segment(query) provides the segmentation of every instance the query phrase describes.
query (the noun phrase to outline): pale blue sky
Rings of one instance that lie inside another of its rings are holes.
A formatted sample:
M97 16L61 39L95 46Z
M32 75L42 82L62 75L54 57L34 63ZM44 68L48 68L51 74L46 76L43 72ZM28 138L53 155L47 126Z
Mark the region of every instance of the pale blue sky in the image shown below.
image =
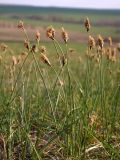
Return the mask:
M0 4L18 4L27 5L42 6L52 6L67 7L71 7L86 8L106 8L110 9L108 8L120 9L120 0L0 0Z

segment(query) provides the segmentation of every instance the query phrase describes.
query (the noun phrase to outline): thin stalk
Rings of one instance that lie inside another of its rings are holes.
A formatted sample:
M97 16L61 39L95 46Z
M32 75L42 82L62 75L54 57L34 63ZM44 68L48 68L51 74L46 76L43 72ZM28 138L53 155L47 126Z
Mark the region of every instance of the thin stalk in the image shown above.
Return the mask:
M25 57L25 58L21 66L17 75L17 77L14 83L13 87L12 92L8 101L8 107L10 104L10 102L15 91L16 86L20 75L23 67L27 59L29 54Z
M35 62L41 77L43 83L47 93L50 104L51 109L54 119L54 120L56 124L56 120L54 110L52 104L52 103L49 92L47 88L46 84L44 80L44 78L42 74L41 68L40 68L36 58L34 52L32 52L33 58Z

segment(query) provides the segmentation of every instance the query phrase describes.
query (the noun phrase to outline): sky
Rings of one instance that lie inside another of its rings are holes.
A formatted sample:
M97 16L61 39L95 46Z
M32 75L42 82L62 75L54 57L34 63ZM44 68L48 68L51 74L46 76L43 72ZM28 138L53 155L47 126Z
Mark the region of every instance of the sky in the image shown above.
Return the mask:
M0 0L0 4L16 4L25 5L42 6L50 6L67 7L84 8L90 8L107 9L120 9L120 0Z

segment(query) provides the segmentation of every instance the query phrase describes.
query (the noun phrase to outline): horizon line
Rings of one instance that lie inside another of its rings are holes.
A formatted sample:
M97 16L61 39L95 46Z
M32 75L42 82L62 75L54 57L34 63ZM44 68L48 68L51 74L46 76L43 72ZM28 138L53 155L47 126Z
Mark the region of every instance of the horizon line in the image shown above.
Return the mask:
M46 8L44 7L49 8L59 8L72 9L83 9L96 10L120 10L120 8L101 8L87 7L74 7L70 6L72 7L68 6L63 6L49 5L44 6L46 5L38 5L40 6L29 4L31 5L27 4L18 4L12 3L14 4L7 3L9 4L4 3L0 3L0 5L9 6L16 6L27 7L31 7L40 8L38 7Z

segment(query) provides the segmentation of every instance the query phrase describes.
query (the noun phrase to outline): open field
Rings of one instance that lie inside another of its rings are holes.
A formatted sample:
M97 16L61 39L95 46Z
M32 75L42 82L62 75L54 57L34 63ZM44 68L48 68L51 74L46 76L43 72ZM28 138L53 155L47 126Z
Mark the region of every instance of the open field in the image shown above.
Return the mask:
M0 97L0 160L120 160L120 47L119 11L92 11L67 9L46 8L22 7L0 7ZM84 16L89 16L94 26L87 32L83 22ZM54 14L57 16L60 22L55 22ZM32 11L33 20L28 16ZM108 28L108 21L113 23ZM79 13L81 22L78 25L79 17ZM104 39L99 35L98 34L104 35ZM19 22L19 18L25 20ZM113 36L113 41L109 36ZM53 24L48 28L46 26ZM64 29L60 30L63 25ZM90 34L94 37L89 36Z
M71 33L70 37L71 41L83 42L87 39L83 25L84 19L88 15L91 21L92 25L92 27L90 33L90 34L97 35L101 32L104 37L112 36L114 42L115 41L119 41L120 33L120 11L118 10L89 10L81 9L51 8L30 7L18 6L0 6L0 39L3 40L13 39L14 40L21 40L21 36L20 38L18 33L17 35L16 29L16 25L18 22L18 20L23 20L28 27L30 33L31 40L33 39L32 34L38 29L42 32L44 32L47 27L52 24L52 25L55 29L60 30L62 26L70 33ZM45 35L43 35L42 40L46 40Z

